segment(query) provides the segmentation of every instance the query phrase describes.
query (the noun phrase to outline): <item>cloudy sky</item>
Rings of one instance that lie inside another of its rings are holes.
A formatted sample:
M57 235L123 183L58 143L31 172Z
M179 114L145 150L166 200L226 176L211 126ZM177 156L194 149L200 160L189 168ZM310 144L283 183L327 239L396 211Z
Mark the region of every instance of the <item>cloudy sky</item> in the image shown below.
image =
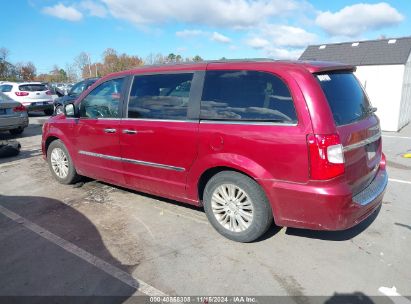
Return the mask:
M110 47L129 54L139 55L144 59L149 53L177 53L185 57L199 55L206 59L271 57L276 59L297 58L307 45L371 39L377 39L382 36L391 37L411 36L411 0L376 1L284 0L77 0L17 0L4 2L0 11L0 47L7 47L10 51L11 62L30 61L35 63L39 72L48 72L55 63L63 67L82 51L88 52L94 60L99 60L104 49Z

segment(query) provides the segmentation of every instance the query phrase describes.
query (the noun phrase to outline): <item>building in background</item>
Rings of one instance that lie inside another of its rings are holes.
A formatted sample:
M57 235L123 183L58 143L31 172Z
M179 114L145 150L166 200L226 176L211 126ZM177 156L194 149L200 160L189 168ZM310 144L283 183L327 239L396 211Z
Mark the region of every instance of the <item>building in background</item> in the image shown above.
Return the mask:
M393 39L385 39L366 41L357 41L344 43L317 45L313 45L308 47L301 56L299 60L334 61L357 66L356 75L364 87L373 105L378 108L377 113L381 121L381 129L387 131L397 131L406 125L411 121L411 37Z

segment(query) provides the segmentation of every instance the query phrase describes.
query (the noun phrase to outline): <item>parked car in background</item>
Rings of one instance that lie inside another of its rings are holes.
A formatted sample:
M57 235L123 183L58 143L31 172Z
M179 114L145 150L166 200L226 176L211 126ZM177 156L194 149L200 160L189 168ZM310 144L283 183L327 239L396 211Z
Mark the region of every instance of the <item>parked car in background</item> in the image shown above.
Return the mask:
M63 109L63 106L68 103L73 102L76 98L80 96L80 94L97 81L100 78L88 78L73 85L66 95L55 99L54 104L55 113L58 114L62 113Z
M29 124L29 120L26 108L20 103L13 100L5 94L0 92L0 131L8 131L14 135L21 134L28 125Z
M41 111L48 115L52 115L54 111L52 93L45 84L38 82L24 82L20 83L12 82L5 82L0 85L0 91L15 101L19 102L29 111Z
M70 90L72 86L72 84L64 83L51 83L50 85L53 89L53 90L58 97L61 97L67 95Z
M64 115L53 116L43 125L42 150L53 176L63 184L73 183L82 175L129 188L204 207L207 217L214 228L229 239L244 242L256 241L274 222L279 226L325 230L341 230L349 228L364 220L380 207L388 179L382 147L379 120L365 93L353 73L356 67L334 63L249 60L251 61L229 61L167 66L144 67L106 76L73 103L65 104Z

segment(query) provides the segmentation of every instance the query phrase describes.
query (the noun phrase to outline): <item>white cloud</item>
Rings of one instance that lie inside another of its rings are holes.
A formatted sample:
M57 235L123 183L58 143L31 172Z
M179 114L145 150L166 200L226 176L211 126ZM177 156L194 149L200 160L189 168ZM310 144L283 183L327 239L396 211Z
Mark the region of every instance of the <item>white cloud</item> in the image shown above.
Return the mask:
M245 43L252 48L261 50L264 54L266 56L276 59L298 59L298 58L306 46L315 42L317 38L316 35L298 27L283 25L265 24L260 27L258 33L254 33Z
M287 1L281 0L256 0L252 1L246 0L211 0L203 1L181 0L177 1L163 0L101 0L106 4L108 9L113 16L117 18L127 20L137 25L142 26L170 22L174 21L192 24L200 24L212 26L219 26L237 28L244 28L253 27L263 22L273 16L278 16L299 9L299 0L291 0Z
M181 30L183 31L178 31L176 32L176 36L182 38L187 38L199 36L206 34L206 32L199 30Z
M285 60L294 60L298 59L304 50L305 49L295 49L277 48L270 48L266 49L266 54L270 57L274 59Z
M80 8L87 11L89 15L103 18L108 14L107 9L102 5L93 1L89 0L85 0L85 1L80 2Z
M217 32L213 32L210 38L213 41L221 43L230 43L231 41L232 40L228 37L221 34Z
M202 36L208 36L210 40L221 43L231 43L231 39L228 37L220 33L216 32L211 32L199 30L194 30L184 29L186 30L178 31L175 33L177 37L182 38L190 38Z
M270 42L268 40L257 37L253 37L255 38L251 38L246 41L246 44L252 47L253 48L258 49L262 49L270 45Z
M83 14L75 8L70 6L66 6L61 3L48 7L44 7L42 11L44 13L58 18L70 21L79 21L83 18Z
M261 34L268 40L272 43L279 46L295 48L299 48L304 47L315 42L317 38L315 34L308 32L302 28L291 26L283 25L265 24L261 30Z
M329 11L321 12L316 19L316 24L322 28L330 35L354 37L358 36L367 31L372 30L376 30L387 26L391 26L399 23L405 18L397 10L384 2L374 4L369 4L361 3L350 6L347 6L337 12L333 13Z
M187 51L187 48L185 47L179 47L175 50L179 53L183 53Z

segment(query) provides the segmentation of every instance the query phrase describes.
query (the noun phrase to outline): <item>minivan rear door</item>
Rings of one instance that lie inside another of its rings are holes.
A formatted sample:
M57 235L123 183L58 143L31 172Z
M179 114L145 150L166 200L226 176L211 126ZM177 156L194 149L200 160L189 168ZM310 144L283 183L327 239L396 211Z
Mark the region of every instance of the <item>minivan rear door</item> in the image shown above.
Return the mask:
M333 115L337 130L344 148L345 168L345 174L354 194L358 193L371 183L378 169L382 154L381 135L379 120L374 113L376 109L372 107L362 87L352 72L348 71L340 71L336 72L329 72L316 75L325 95Z

